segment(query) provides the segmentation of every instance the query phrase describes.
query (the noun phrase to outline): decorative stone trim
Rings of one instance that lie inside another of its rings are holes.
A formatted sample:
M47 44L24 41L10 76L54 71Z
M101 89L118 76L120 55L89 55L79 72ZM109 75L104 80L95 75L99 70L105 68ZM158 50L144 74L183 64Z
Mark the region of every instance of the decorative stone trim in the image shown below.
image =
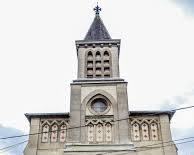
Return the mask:
M55 143L60 142L62 143L66 141L66 136L67 132L66 128L67 129L69 125L69 121L68 120L60 119L43 119L45 120L41 120L41 142L44 143Z
M112 119L108 118L109 119L104 118L103 120L101 119L86 119L86 120L88 143L94 144L105 143L105 144L108 143L112 143L113 141L113 117Z
M95 115L103 115L107 113L108 113L111 108L111 102L107 99L109 98L107 98L103 95L98 94L98 95L95 96L88 102L87 107L91 113L93 113ZM97 99L101 99L105 100L106 103L105 103L107 107L105 110L106 111L101 112L97 112L93 110L95 109L92 109L92 104L94 100L96 100Z
M144 118L138 117L140 118L130 118L130 122L131 130L132 141L156 141L160 140L160 131L159 120L156 116L156 118Z

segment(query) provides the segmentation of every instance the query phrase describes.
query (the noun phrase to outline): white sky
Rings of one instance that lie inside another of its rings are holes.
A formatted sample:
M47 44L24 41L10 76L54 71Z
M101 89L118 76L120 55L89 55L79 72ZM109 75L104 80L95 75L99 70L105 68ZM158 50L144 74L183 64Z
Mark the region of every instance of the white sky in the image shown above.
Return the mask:
M65 0L35 0L31 1L21 0L8 0L4 1L0 1L0 102L1 106L0 111L0 123L4 125L14 127L24 131L28 132L28 123L23 113L32 112L60 112L69 111L70 82L76 78L77 68L77 63L75 45L74 41L83 39L94 17L93 7L97 4L95 0L73 0L69 1ZM194 18L184 12L181 6L170 0L128 0L124 1L103 0L99 0L99 4L103 9L101 16L109 32L114 39L122 39L120 57L120 67L121 77L128 81L128 97L130 110L148 110L153 109L157 110L163 107L181 107L190 105L194 105L194 74L193 69L194 65L193 56L194 48L193 44L194 36ZM190 128L194 126L194 121L192 117L194 110L179 112L175 115L172 121L172 126L176 128ZM178 104L180 100L185 101Z

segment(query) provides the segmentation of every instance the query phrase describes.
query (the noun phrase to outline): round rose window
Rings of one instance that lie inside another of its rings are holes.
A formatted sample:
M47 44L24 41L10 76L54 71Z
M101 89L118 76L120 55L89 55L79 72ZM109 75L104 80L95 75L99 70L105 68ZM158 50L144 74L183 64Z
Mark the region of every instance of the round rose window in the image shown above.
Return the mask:
M92 101L91 105L91 109L98 113L104 112L107 108L107 104L105 100L103 99L96 99Z

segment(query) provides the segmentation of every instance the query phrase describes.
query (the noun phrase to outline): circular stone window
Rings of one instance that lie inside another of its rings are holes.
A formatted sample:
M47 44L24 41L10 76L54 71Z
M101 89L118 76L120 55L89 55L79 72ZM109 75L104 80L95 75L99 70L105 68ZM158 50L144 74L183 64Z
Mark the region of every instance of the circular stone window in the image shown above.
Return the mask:
M101 98L97 99L94 99L91 104L91 109L98 113L102 113L102 112L106 111L106 110L108 107L106 100L105 100Z

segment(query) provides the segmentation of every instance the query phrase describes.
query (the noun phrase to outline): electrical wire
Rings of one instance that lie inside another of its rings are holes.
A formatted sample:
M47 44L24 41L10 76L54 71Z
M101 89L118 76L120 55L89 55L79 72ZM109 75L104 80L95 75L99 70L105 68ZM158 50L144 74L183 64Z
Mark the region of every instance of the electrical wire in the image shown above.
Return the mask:
M150 150L159 148L163 148L169 146L176 145L180 145L182 144L194 142L194 140L193 138L194 138L194 137L186 137L186 138L177 139L173 141L167 141L165 142L153 144L141 146L140 147L136 147L137 150L137 148L139 149L143 148L144 149L140 150L135 151L138 152ZM26 142L28 142L28 140L24 141L8 146L3 148L0 148L0 153L6 152ZM122 152L126 151L129 152L129 150L120 150L116 151L111 151L103 153L97 154L98 155L102 155L110 153L118 152ZM175 143L176 144L172 143L174 144L171 143L174 142L175 141L183 141L183 142ZM163 146L158 146L154 147L152 146L159 145L162 144ZM193 140L190 140L185 141L182 140L187 140L185 139L193 139ZM119 154L119 155L123 155L128 153L121 153L123 154ZM163 144L167 144L165 143L169 143L171 144L164 145ZM144 148L146 147L151 147L149 148ZM58 149L56 148L55 148L56 151ZM43 149L46 150L50 150L48 149ZM62 148L57 148L59 149L60 149Z
M28 142L28 140L27 140L25 141L24 141L11 145L1 148L0 149L0 153L3 153L8 151L24 143Z
M144 147L146 146L142 146L141 148L144 148L141 150L137 150L134 152L141 152L154 149L163 148L168 147L166 146L180 145L187 143L189 143L194 142L194 140L187 140L189 141L178 142L180 143L175 143L171 144L173 143L167 145L154 147L146 148ZM95 154L98 155L103 155L111 153L120 152L128 152L126 153L116 154L118 155L122 155L127 154L131 151L127 150L121 150L123 151L119 150L117 151L111 151L103 153ZM141 147L136 147L136 148L140 148Z
M181 145L182 144L194 142L194 140L187 140L189 141L178 142L180 143L171 144L160 146L158 146L144 149L146 148L144 147L150 146L157 145L159 144L147 145L139 147L135 147L138 148L144 148L141 150L137 150L134 152L139 152L155 149L168 147L167 146L177 145ZM8 151L24 143L29 142L27 141L28 140L24 141L8 146L3 148L0 148L0 153L3 153ZM126 153L122 153L117 155L122 155L127 154L131 151L127 150L121 150L123 151L117 150L119 151L110 151L105 153L95 154L98 155L102 155L110 153L120 152L124 152L127 151ZM182 140L194 138L194 137L187 137L189 138L185 138L179 139L179 141ZM163 142L163 144L166 143L168 142ZM50 150L48 149L43 149L46 150ZM168 141L171 142L173 141Z
M150 147L157 145L169 143L173 142L186 140L189 139L193 139L194 137L188 137L184 138L178 139L167 141L166 141L158 143L146 145L137 147L136 148L148 147L152 146Z
M168 147L166 146L178 145L182 145L182 144L194 142L194 140L189 140L185 141L173 144L172 143L167 145L153 147L149 148L145 148L145 147L150 146L157 145L159 144L147 145L139 147L135 147L138 148L143 148L142 150L137 150L134 152L140 152L154 149L163 148ZM8 146L3 148L0 148L0 153L3 153L8 151L24 143L29 142L27 141L28 140L24 141ZM122 155L127 154L131 151L127 150L119 150L117 151L111 151L103 153L99 153L95 155L102 155L112 153L119 152L123 152L127 151L126 153L122 153L117 155ZM181 141L187 139L189 139L194 138L194 137L190 137L186 138L179 139L180 142ZM162 144L166 143L168 142L164 142ZM43 149L46 150L50 150L48 149ZM170 141L167 143L171 142L173 141ZM56 149L54 150L57 150L57 147ZM58 149L62 149L60 148L58 148ZM178 140L174 140L177 141L178 141Z
M46 132L39 132L27 134L17 135L15 136L1 137L0 140L2 140L21 137L31 136L44 133L48 133L58 131L70 130L79 128L88 126L86 125L82 125L84 126L70 127L66 129L53 130ZM189 107L184 107L171 110L168 110L168 112L173 112L187 109L194 108L194 106L187 106ZM146 116L153 116L158 115L164 113L164 111L158 111L160 112L156 112L152 114L146 114ZM130 117L128 117L126 118L121 119L110 121L112 122L116 122L130 119ZM133 118L140 117L138 116L133 116Z
M141 152L154 149L163 148L170 146L176 145L180 145L188 143L194 142L194 140L189 140L191 141L186 141L173 144L169 144L164 146L157 147L144 149L145 150L139 150L136 152ZM121 153L123 154L119 154L119 155L123 155L128 153Z

